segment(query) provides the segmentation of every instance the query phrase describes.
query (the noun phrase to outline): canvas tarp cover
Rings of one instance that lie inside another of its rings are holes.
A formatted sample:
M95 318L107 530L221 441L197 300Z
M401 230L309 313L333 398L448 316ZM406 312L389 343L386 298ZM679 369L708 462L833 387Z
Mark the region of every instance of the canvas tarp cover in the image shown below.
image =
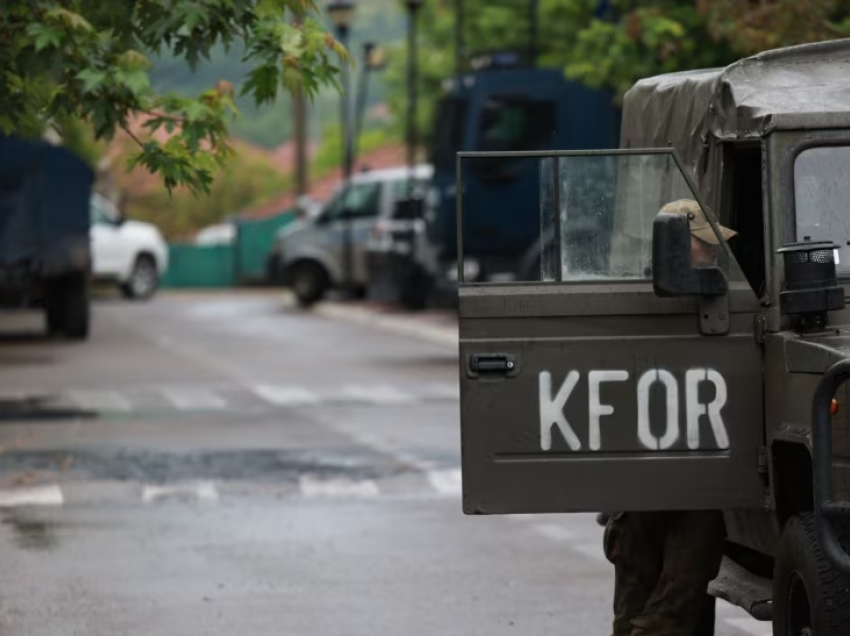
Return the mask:
M696 169L711 137L720 140L759 138L776 129L809 129L850 128L850 38L835 41L784 48L743 59L725 68L680 72L648 78L637 82L627 93L624 100L621 147L630 148L673 146L702 189L701 172Z

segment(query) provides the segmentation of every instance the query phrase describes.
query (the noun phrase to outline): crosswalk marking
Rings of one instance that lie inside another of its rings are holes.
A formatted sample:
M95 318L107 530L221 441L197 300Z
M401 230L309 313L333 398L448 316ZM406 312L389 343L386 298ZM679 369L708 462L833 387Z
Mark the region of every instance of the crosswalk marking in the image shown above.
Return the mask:
M131 410L131 403L119 393L114 391L80 391L78 392L72 392L70 396L73 402L81 408L102 411L119 411L126 412Z
M144 485L142 493L142 498L145 503L151 503L161 498L190 496L199 500L209 502L218 500L218 493L214 483L210 482L202 482L198 483L190 483L186 484L180 483L164 485Z
M205 409L226 409L227 403L215 393L201 389L167 389L163 392L167 399L173 403L177 408L182 410Z
M299 481L299 486L302 494L307 497L361 497L372 498L380 494L377 486L373 480L356 481L346 478L321 479L309 476L300 476Z
M58 485L52 484L48 485L11 489L0 491L0 508L4 508L24 506L59 506L63 505L64 501L62 490Z
M309 404L316 404L320 402L319 396L308 390L298 387L292 387L268 385L259 385L252 388L253 392L262 399L276 406L289 406Z
M428 472L428 480L432 487L440 494L454 496L460 496L462 493L462 475L460 469L451 469L449 470L437 470Z
M346 386L342 388L342 394L355 399L373 403L386 404L400 404L413 402L417 399L409 394L389 386L377 385L373 386Z
M215 384L209 385L128 387L123 389L69 389L56 396L68 405L83 410L106 413L120 413L143 412L170 408L182 411L263 408L319 407L336 404L360 404L372 406L398 406L419 404L431 401L455 401L459 398L457 388L450 384L426 384L402 387L389 384L355 384L318 389L295 385L258 382L254 384Z

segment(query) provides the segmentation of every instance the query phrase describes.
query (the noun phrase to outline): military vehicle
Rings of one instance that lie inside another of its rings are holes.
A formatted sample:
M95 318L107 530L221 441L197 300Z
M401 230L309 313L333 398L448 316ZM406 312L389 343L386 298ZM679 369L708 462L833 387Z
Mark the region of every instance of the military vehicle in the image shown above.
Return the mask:
M774 635L850 635L850 388L850 311L845 306L850 270L850 39L769 51L722 68L662 75L637 82L625 96L620 148L611 151L457 154L459 189L473 162L525 159L540 166L541 192L527 204L527 214L539 214L542 257L538 281L506 283L468 282L459 266L460 367L463 510L468 515L695 509L724 510L726 551L720 575L709 592L743 608L758 620L772 621ZM695 264L689 217L659 212L666 203L683 199L696 201L709 221L702 234L717 244L715 264ZM458 249L462 254L464 218L477 201L466 194L458 200ZM573 230L589 221L599 224L597 239L589 242Z
M90 234L90 205L94 173L83 160L66 148L54 146L44 141L1 135L0 140L0 309L24 310L36 308L43 310L48 334L82 341L89 336L91 255Z

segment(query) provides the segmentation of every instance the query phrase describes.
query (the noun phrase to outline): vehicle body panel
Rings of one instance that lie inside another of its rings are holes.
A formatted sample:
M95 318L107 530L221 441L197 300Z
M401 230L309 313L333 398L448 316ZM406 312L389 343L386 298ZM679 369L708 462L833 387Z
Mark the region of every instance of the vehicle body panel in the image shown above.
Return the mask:
M348 219L338 217L337 211L347 193L341 186L317 214L300 219L290 224L278 233L273 250L278 266L284 271L283 281L287 280L286 272L296 264L305 260L320 264L328 276L332 285L340 285L344 280L344 258ZM375 224L382 219L390 219L398 194L398 182L407 182L409 171L405 168L395 168L359 174L352 178L352 188L379 188L376 204L368 215L350 220L353 240L353 279L356 285L365 286L368 282L367 250ZM421 165L415 168L415 178L423 180L431 177L431 166Z
M87 275L90 265L89 218L88 203L95 174L81 159L68 150L42 141L25 140L14 136L0 136L0 295L4 306L33 306L41 303L44 284L48 281L71 275Z
M113 281L123 284L129 281L138 258L142 255L147 255L154 259L159 276L165 275L168 265L168 246L156 226L144 222L122 219L116 207L104 197L96 193L91 200L92 219L91 237L94 279L101 281Z

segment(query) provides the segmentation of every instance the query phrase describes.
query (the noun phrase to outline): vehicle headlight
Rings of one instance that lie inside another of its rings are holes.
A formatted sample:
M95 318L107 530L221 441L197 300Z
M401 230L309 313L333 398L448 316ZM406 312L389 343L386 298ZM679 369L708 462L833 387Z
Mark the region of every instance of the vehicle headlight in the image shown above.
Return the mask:
M469 282L475 281L479 278L481 271L479 263L472 259L465 259L463 263L463 275L464 281ZM447 276L452 282L457 282L457 263L456 263L447 270Z

